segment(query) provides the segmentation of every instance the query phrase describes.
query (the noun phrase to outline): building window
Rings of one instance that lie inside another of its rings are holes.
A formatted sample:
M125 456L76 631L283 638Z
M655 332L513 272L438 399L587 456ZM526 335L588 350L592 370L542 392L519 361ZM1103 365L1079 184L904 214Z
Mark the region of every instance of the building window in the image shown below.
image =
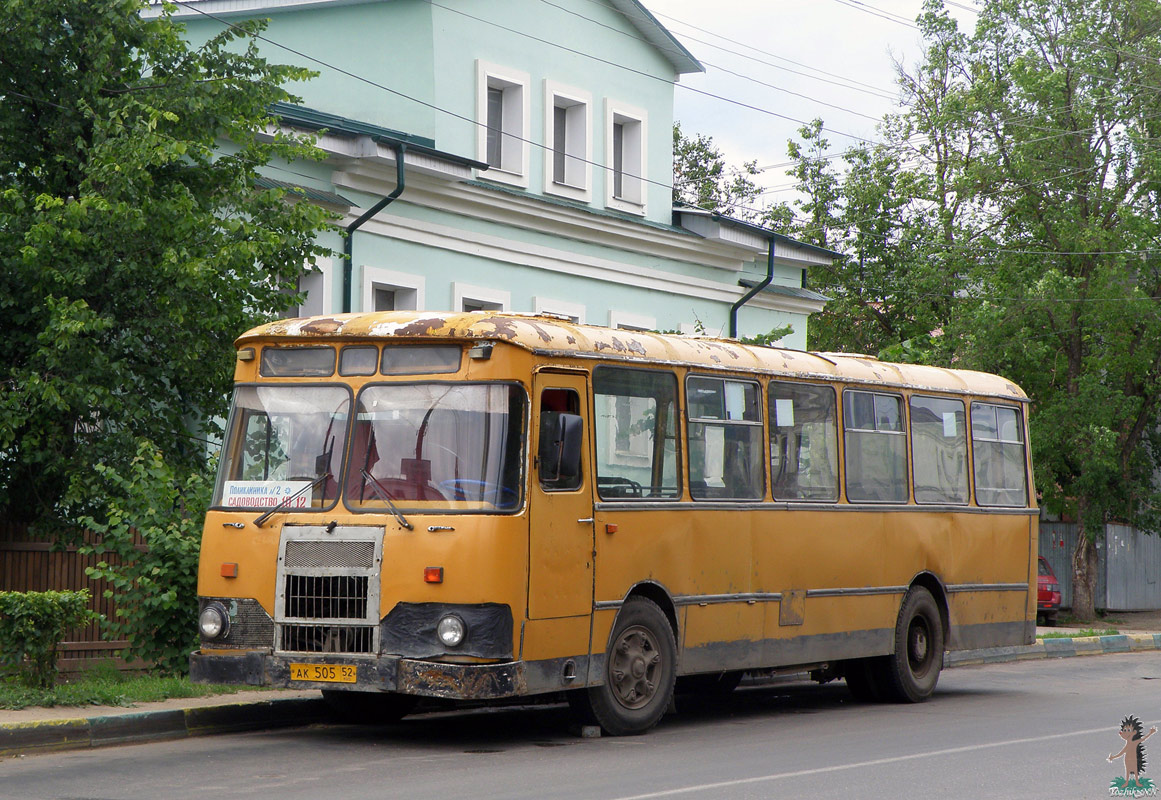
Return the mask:
M606 206L634 213L644 213L646 192L645 187L646 156L645 137L646 128L644 111L610 103L606 108Z
M533 307L535 312L549 314L566 318L572 323L585 323L585 305L547 298L539 297L533 297Z
M590 125L591 94L562 86L545 80L545 191L585 202L591 199L590 186L590 164L592 159Z
M510 307L510 292L454 282L452 286L453 290L453 309L466 312L479 311L507 311Z
M477 117L478 129L477 158L489 164L489 169L480 173L485 178L526 187L528 172L529 108L529 76L524 73L477 61Z
M306 271L300 276L297 289L305 295L299 306L287 310L287 317L306 317L331 313L332 264L330 258L323 258L316 261L313 269Z
M422 309L426 306L424 293L425 279L421 276L398 272L376 267L363 266L362 309L367 312Z
M629 312L617 311L610 311L608 327L615 329L646 332L657 330L657 325L655 318Z

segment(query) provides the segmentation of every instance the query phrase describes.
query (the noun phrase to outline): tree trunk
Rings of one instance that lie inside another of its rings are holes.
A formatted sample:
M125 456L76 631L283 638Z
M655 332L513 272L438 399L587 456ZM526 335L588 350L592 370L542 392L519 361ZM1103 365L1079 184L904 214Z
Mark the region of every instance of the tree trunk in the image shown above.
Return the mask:
M1073 581L1072 594L1072 615L1082 622L1090 622L1096 620L1095 607L1095 595L1098 560L1096 541L1099 531L1089 531L1082 518L1079 523L1078 541L1072 556Z

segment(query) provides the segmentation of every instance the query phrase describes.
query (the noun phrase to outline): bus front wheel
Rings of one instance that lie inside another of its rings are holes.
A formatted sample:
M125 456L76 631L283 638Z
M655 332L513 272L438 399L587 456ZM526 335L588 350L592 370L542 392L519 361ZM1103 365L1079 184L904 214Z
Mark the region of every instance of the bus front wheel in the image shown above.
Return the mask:
M890 699L900 702L920 703L929 698L934 691L943 662L944 646L944 633L938 605L929 591L921 586L913 586L904 598L895 630L895 650L882 664L882 688Z
M668 708L673 696L676 674L676 645L673 630L668 620L656 603L644 597L633 597L626 602L617 618L606 659L604 684L585 690L584 707L607 734L614 735L631 735L644 733L656 725Z

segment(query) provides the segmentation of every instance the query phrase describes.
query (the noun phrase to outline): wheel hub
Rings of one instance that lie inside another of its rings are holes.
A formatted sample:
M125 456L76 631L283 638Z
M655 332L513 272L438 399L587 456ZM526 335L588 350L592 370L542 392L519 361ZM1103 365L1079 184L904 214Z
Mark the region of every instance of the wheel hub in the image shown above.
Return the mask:
M630 709L636 709L647 705L657 692L657 678L662 665L662 657L648 631L640 627L631 627L624 631L616 645L609 667L610 684L615 697L620 704Z

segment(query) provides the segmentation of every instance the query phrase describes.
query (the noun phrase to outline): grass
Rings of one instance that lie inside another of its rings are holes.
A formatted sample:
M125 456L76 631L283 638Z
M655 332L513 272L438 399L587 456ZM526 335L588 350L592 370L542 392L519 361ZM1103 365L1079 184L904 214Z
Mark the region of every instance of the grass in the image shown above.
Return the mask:
M236 686L191 684L185 677L167 677L145 674L124 674L107 662L50 689L34 689L11 682L0 681L0 708L14 710L35 706L43 707L62 706L130 706L138 703L159 701L174 698L185 698L234 693L240 689Z
M1054 633L1037 634L1038 639L1080 638L1085 637L1102 636L1119 635L1120 632L1114 628L1099 629L1089 628L1085 630Z

